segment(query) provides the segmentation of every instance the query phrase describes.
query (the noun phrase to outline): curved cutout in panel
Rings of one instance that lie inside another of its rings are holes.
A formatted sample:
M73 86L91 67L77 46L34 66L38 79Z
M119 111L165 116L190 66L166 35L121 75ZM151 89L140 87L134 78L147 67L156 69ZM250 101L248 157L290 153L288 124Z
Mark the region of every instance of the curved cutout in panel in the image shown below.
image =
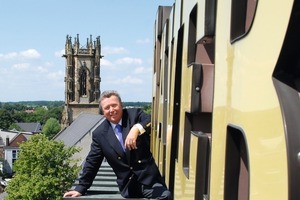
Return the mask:
M240 128L233 126L228 126L227 129L226 147L225 168L224 194L224 200L249 200L249 183L250 179L249 170L249 160L248 149L246 139L244 134Z
M233 43L243 37L250 31L254 18L258 0L232 0L231 9L231 32L230 37L231 43Z
M300 37L299 39L300 31L300 20L299 16L300 10L300 1L294 1L293 7L288 27L284 41L273 75L273 81L279 100L283 118L287 148L288 170L288 191L289 199L299 199L300 195L299 185L300 175L300 168L298 156L300 149L300 125L299 121L300 117L300 100L299 96L300 92L300 56L299 58L300 50Z

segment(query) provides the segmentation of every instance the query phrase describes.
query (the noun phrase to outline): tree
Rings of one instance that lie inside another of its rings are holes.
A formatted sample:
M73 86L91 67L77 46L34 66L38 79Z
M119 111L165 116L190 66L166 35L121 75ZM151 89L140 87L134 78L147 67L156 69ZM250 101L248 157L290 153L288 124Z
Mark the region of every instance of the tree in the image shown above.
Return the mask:
M144 112L145 112L149 114L151 114L152 109L151 105L145 105L143 108Z
M77 161L70 159L72 155L80 150L76 147L65 147L62 141L61 142L50 140L43 134L38 134L32 136L29 140L21 144L20 145L20 150L19 157L14 164L14 169L15 175L9 183L5 190L8 194L5 198L5 200L14 200L18 199L27 200L57 200L62 199L63 193L71 187L78 175L80 167L75 162Z
M47 110L45 108L41 107L37 107L36 109L35 107L35 111L32 116L31 122L40 122L41 124L45 124L45 123L47 120Z
M12 113L12 116L15 122L26 122L26 120L30 114L23 111L20 111Z
M49 118L51 119L48 119L43 127L42 132L49 138L51 138L61 130L61 128L60 124L58 120L54 118Z
M9 130L23 131L24 131L22 128L15 123L13 123L9 126Z
M12 123L13 123L13 119L10 113L8 113L10 112L4 109L0 109L0 129L2 129L7 130Z
M62 114L63 108L62 106L60 107L54 107L49 109L48 112L48 118L52 118L51 117L55 118L59 120L62 118Z

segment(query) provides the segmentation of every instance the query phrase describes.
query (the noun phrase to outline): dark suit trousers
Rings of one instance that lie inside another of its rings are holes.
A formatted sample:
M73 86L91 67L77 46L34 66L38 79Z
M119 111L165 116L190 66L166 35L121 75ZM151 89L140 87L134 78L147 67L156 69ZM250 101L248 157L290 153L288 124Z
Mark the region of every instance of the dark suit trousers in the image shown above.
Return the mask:
M152 186L140 184L136 179L136 176L132 175L129 181L121 193L122 196L126 198L145 198L149 199L168 200L173 200L172 195L165 185L159 182L155 182Z
M141 192L144 198L152 199L167 200L172 200L172 196L170 191L163 185L160 183L155 183L152 187L144 185L141 186Z

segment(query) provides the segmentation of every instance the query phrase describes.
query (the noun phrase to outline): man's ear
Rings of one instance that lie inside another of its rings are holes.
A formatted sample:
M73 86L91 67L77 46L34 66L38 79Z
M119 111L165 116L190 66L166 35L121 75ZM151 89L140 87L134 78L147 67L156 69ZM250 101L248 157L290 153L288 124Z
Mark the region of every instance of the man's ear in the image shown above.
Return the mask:
M99 106L99 114L102 115L103 115L103 111L101 106Z

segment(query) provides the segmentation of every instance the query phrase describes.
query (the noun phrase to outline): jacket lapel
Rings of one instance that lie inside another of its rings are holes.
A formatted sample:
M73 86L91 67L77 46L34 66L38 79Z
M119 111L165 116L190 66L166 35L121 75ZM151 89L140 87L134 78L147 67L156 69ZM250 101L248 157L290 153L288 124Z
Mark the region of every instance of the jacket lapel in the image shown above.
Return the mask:
M123 130L123 141L125 142L127 136L130 130L130 121L128 115L127 110L123 110L122 124ZM130 163L130 154L131 154L130 150L126 148L126 155L128 163Z
M123 149L119 141L115 135L114 131L111 126L108 120L106 120L107 124L105 125L107 126L106 130L108 130L106 134L105 133L105 138L106 136L107 141L116 152L118 154L122 156L124 153Z

